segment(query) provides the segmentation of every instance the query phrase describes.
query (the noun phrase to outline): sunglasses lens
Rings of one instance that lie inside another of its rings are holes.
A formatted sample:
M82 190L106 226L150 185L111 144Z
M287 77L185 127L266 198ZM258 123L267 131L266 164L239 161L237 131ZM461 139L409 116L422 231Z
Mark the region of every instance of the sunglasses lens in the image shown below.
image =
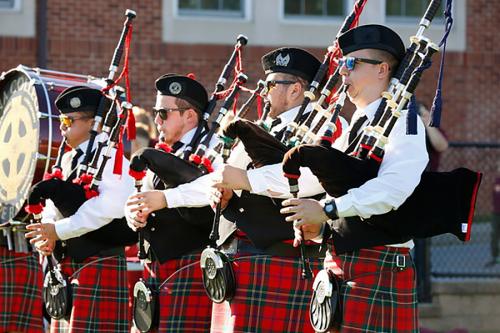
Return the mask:
M69 127L71 126L72 122L71 118L70 118L66 116L60 116L59 118L61 122L64 126Z
M346 60L346 66L348 70L352 71L354 69L355 63L355 58L351 57L348 57Z
M165 121L166 119L167 121L168 116L168 112L166 110L162 109L161 109L157 111L161 119Z

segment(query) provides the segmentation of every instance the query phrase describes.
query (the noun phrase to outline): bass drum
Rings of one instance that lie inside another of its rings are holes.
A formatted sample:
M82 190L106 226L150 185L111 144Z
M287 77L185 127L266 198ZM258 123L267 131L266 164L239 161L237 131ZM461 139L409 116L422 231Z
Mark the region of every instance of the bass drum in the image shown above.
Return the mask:
M7 222L18 214L26 199L30 188L32 184L41 180L45 172L49 171L49 166L55 159L57 155L57 150L62 140L59 129L58 111L54 103L57 96L66 88L78 85L83 85L99 89L103 87L104 81L90 76L46 70L19 65L15 68L1 74L0 79L0 223Z

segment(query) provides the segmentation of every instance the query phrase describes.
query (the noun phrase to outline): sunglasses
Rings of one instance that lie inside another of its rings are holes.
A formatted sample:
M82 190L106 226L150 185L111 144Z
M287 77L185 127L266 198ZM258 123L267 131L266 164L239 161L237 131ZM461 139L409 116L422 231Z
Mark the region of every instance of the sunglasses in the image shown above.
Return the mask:
M343 66L345 66L348 71L353 71L357 63L365 63L378 65L383 63L383 61L371 59L364 58L352 57L346 56L348 57L343 57L339 59L338 64L339 68Z
M168 117L168 113L176 111L179 111L182 115L183 111L190 109L188 108L153 108L152 113L153 111L153 116L155 119L157 115L164 121L166 121Z
M293 84L299 81L285 80L268 80L270 81L266 81L266 86L268 91L269 90L279 84L288 85Z
M66 127L71 127L74 121L85 119L89 119L93 117L85 116L77 117L73 117L61 114L59 117L60 122Z

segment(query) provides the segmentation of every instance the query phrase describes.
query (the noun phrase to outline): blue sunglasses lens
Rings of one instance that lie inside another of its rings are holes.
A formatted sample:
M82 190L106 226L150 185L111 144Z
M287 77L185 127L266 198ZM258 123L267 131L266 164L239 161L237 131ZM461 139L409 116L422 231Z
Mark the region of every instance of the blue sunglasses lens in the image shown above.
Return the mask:
M352 71L354 68L356 60L354 57L344 57L339 60L339 67L345 66L347 70Z

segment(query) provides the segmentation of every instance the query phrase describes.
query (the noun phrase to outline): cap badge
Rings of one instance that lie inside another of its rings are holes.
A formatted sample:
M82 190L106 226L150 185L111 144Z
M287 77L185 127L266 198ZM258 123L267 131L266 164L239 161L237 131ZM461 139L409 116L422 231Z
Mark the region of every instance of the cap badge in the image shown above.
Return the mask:
M288 54L285 56L284 57L281 53L276 57L275 62L276 66L281 66L286 67L288 64L290 60L290 55Z
M71 107L75 109L81 106L81 101L79 97L75 97L71 98L69 103Z
M182 88L181 84L178 82L172 82L169 86L169 90L172 95L177 95L181 92Z

